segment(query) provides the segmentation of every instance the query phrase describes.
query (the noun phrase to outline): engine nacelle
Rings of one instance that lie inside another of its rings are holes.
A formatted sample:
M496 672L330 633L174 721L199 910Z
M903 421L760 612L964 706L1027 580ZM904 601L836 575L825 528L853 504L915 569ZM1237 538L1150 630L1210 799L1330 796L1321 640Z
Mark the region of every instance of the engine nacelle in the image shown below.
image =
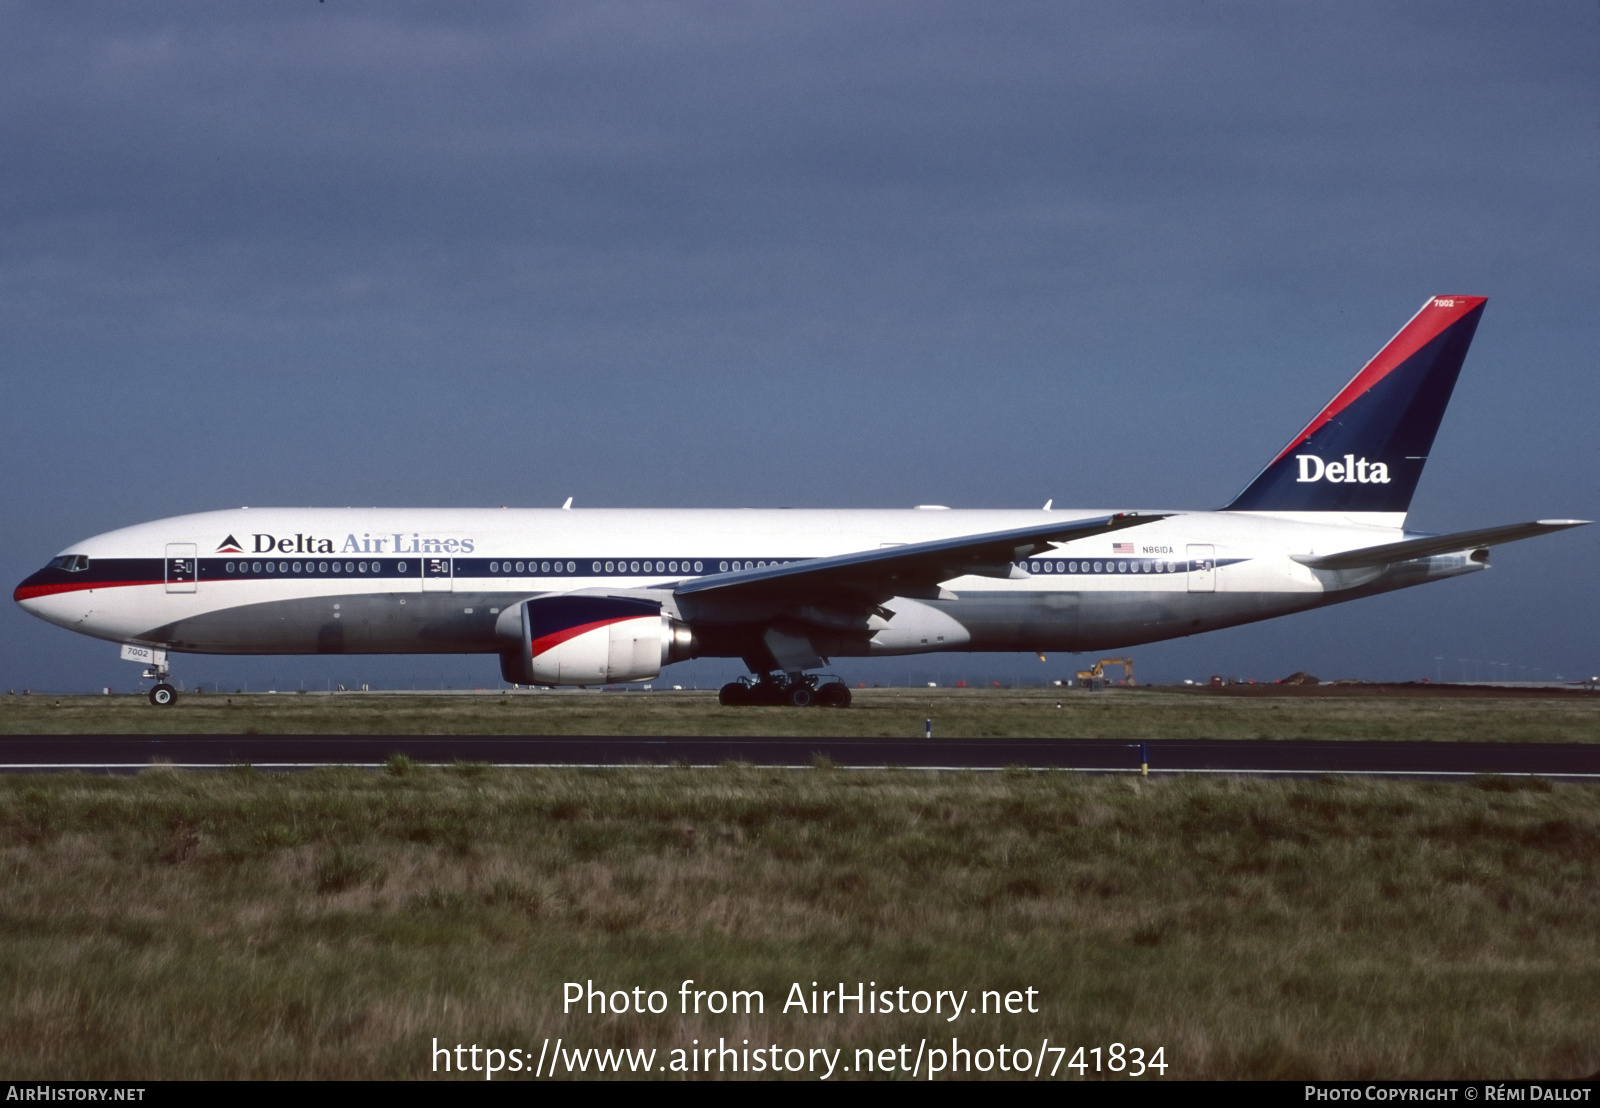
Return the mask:
M503 679L515 684L584 685L647 680L657 676L664 665L693 656L694 638L688 627L666 615L660 602L634 597L602 596L575 594L529 599L502 614L498 627L506 639L520 631L520 648L501 654Z

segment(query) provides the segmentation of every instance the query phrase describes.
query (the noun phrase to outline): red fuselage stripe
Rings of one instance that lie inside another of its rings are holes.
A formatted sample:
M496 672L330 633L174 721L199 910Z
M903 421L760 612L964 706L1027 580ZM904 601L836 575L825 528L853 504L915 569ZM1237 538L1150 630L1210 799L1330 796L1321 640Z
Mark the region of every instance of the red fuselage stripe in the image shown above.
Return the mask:
M26 586L18 586L14 591L13 598L15 602L38 597L76 591L163 584L162 580L129 580L123 581L74 582Z

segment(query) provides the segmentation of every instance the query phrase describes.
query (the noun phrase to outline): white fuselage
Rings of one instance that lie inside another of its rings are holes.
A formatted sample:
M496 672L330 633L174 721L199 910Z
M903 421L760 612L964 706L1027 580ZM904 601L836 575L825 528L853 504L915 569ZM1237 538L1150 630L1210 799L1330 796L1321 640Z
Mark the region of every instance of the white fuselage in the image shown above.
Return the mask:
M966 575L943 582L937 594L886 601L890 616L865 629L830 626L827 614L804 606L789 611L690 601L673 611L671 585L704 575L1108 514L1102 511L847 510L333 509L236 509L177 517L104 533L62 551L88 559L80 580L56 573L57 583L19 585L17 602L52 623L99 638L184 652L235 654L358 653L497 653L506 649L500 614L524 600L556 593L644 591L667 598L668 614L692 624L703 656L740 656L742 628L786 618L810 629L821 655L901 654L943 650L1099 650L1193 634L1481 569L1485 563L1456 553L1382 567L1335 571L1313 569L1293 560L1400 541L1402 516L1181 511L1126 530L1062 544L1050 555L1019 561L1016 579Z

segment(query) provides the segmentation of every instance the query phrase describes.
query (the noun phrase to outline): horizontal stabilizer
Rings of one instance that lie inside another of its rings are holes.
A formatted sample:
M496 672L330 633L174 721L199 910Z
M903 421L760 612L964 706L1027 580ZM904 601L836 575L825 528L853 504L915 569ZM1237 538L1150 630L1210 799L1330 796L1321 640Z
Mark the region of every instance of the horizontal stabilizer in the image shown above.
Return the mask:
M1380 566L1434 555L1488 547L1584 525L1592 521L1572 520L1543 520L1421 538L1346 551L1325 556L1295 555L1293 560L1314 569L1337 570Z
M999 569L1063 543L1146 524L1165 517L1170 513L1134 513L1130 512L895 546L705 576L675 586L676 595L800 596L839 590L883 596L908 595L911 589L926 589L970 573L994 577Z

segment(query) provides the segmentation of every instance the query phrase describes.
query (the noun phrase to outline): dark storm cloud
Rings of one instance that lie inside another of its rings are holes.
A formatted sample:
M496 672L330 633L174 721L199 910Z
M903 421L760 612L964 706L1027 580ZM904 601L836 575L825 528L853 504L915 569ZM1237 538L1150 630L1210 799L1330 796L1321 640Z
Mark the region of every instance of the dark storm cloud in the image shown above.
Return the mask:
M547 503L574 491L595 504L809 504L1220 503L1432 292L1483 292L1494 298L1417 504L1436 527L1595 512L1593 437L1580 413L1600 399L1593 372L1600 21L1588 3L1278 4L371 4L334 1L270 6L5 4L0 16L0 328L14 382L5 464L23 474L4 551L15 578L69 540L139 519L238 502ZM61 634L12 618L33 642ZM1518 593L1505 610L1546 603Z
M13 9L7 70L9 275L30 310L83 325L86 306L120 322L128 312L176 327L308 325L410 307L514 325L531 304L670 328L686 307L741 317L763 303L786 315L798 295L837 310L892 307L911 331L957 303L1032 316L1076 294L1098 304L1103 285L1147 280L1180 287L1200 276L1295 281L1309 258L1348 266L1362 251L1423 249L1518 260L1564 233L1537 212L1578 200L1586 145L1559 139L1593 130L1593 94L1584 86L1580 35L1562 40L1490 6L1464 19L1460 5L1317 9L1025 5L994 10L928 5L506 5L473 10L328 4L284 9ZM1516 123L1553 107L1565 113L1531 132Z

